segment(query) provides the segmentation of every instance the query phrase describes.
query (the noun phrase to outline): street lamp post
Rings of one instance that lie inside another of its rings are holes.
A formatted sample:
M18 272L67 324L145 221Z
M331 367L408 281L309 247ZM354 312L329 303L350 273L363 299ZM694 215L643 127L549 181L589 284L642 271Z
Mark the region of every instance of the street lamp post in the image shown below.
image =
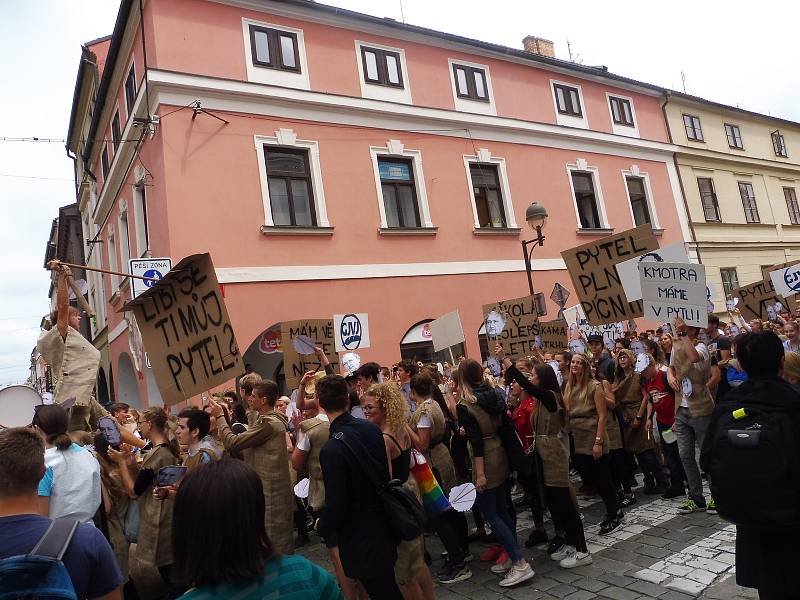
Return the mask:
M534 248L543 245L545 239L542 230L546 224L548 214L545 208L540 204L534 202L526 209L526 220L531 229L536 232L536 238L529 240L525 240L521 241L529 287L530 295L534 295L534 289L532 275L531 257Z

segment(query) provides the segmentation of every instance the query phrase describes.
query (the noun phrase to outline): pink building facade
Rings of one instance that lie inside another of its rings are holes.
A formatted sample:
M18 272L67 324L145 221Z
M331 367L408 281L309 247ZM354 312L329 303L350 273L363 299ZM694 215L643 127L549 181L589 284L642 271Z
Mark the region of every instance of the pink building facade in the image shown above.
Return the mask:
M547 208L546 242L533 253L534 286L543 296L544 321L556 318L558 307L548 298L555 282L573 290L560 251L649 220L665 245L691 239L658 89L597 69L297 0L263 1L147 0L140 16L137 3L123 2L113 38L89 47L98 60L96 103L86 102L71 131L79 180L79 201L92 264L122 271L131 257L182 257L207 250L212 256L245 361L266 377L280 379L281 352L275 352L274 331L281 321L353 312L369 314L371 347L360 352L362 360L390 364L404 355L420 357L432 351L423 324L447 312L459 309L468 356L480 356L481 305L529 293L520 242L533 236L525 222L525 210L534 200ZM107 275L90 279L90 299L96 306L95 343L106 346L116 399L142 407L161 400L132 327L118 311L131 294L127 280ZM73 114L84 91L79 77Z

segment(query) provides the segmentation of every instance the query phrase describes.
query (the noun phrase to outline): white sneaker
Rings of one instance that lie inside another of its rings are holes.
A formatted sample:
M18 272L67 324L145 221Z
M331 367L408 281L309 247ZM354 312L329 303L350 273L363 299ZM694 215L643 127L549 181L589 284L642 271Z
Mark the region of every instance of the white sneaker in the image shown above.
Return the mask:
M505 562L493 565L490 567L491 572L498 574L503 574L508 572L512 568L513 564L510 558L505 561Z
M577 567L591 564L593 561L591 554L587 552L583 552L575 551L559 562L560 566L563 568L569 569Z
M523 566L513 566L499 583L500 587L511 587L535 577L535 573L530 564L526 561Z
M562 560L575 553L576 547L564 544L557 551L550 555L551 560L560 562Z

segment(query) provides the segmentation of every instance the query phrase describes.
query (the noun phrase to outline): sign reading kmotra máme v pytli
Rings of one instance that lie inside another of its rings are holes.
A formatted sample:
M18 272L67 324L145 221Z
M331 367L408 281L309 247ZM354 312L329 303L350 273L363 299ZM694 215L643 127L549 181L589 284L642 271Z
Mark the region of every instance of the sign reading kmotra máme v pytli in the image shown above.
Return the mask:
M640 275L645 319L662 322L672 322L679 316L690 326L701 327L707 326L707 292L704 265L685 263L643 262L638 265Z
M166 405L172 405L233 379L245 370L210 255L206 253L186 257L152 287L124 306L122 311L134 311L162 399Z

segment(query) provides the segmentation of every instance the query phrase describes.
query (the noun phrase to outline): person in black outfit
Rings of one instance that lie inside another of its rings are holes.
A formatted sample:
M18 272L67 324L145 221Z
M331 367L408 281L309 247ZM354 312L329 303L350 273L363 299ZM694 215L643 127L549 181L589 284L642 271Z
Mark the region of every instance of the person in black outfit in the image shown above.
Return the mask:
M346 575L360 581L371 598L378 600L402 600L402 595L395 581L394 570L397 543L389 528L387 516L375 489L364 472L364 464L373 471L380 482L389 482L389 474L383 437L379 428L366 420L358 419L349 414L348 389L344 378L338 375L329 375L317 382L317 395L320 406L328 415L330 422L330 438L321 451L320 456L326 495L318 526L319 533L326 539L333 535L337 537L342 565ZM339 438L343 438L360 453L356 458Z
M708 432L713 432L720 415L729 410L733 404L761 405L767 410L784 412L793 421L796 431L800 432L800 395L789 384L779 377L784 365L784 349L780 338L771 331L744 334L737 338L736 348L738 360L748 376L748 380L728 392L716 407L708 427ZM796 600L800 598L795 579L790 575L800 561L800 550L797 543L800 529L796 524L788 524L779 530L757 530L737 525L736 551L736 581L740 586L758 588L760 600ZM700 463L705 470L710 466L715 436L707 434L702 449ZM774 491L767 489L759 490L765 499L764 509L769 510L769 499ZM791 485L785 481L774 481L775 486ZM755 503L752 508L756 512L762 507ZM800 472L795 472L793 480L798 481Z

